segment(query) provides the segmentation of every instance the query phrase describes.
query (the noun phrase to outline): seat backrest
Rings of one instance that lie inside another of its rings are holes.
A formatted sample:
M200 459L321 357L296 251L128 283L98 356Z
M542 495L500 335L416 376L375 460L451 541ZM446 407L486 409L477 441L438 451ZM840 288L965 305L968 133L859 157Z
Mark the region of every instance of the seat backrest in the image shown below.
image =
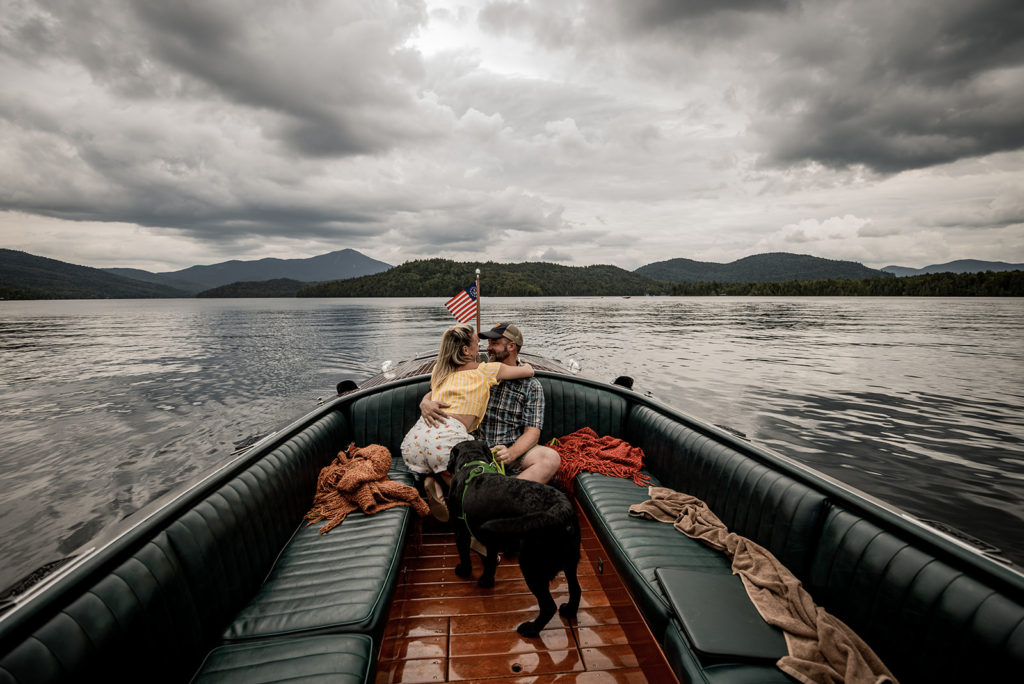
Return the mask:
M194 600L166 535L160 534L62 610L0 659L0 682L52 683L74 681L135 682L140 672L158 682L185 681L195 671L205 651L201 627Z
M861 517L835 505L828 512L806 586L817 603L852 627L875 651L903 684L914 682L983 682L1012 681L1024 672L1024 606Z
M568 381L555 377L539 377L545 393L544 425L541 435L541 444L546 443L552 438L565 436L583 427L590 427L601 436L623 437L629 408L627 400L614 392L572 381Z
M161 530L155 527L152 539L142 541L140 548L94 582L76 583L66 591L64 607L15 645L0 656L0 682L128 681L186 682L236 612L251 598L272 566L277 554L301 521L312 500L319 472L350 439L346 419L334 411L295 435L238 474Z
M401 457L401 444L404 437L420 417L419 402L430 390L429 380L414 383L398 385L354 400L350 407L351 422L354 427L353 438L357 446L366 446L370 444L380 444L388 448L392 456L392 469L406 470Z
M751 539L770 551L801 579L805 577L825 512L825 495L738 452L735 448L684 424L679 420L646 406L635 406L630 413L626 433L627 442L644 449L646 467L664 486L701 498L731 531Z
M189 586L193 588L202 623L209 630L208 639L215 639L236 614L253 596L265 579L277 556L311 507L320 470L331 462L338 453L346 448L348 438L347 421L340 412L332 412L290 439L227 483L168 527L167 534L179 559Z

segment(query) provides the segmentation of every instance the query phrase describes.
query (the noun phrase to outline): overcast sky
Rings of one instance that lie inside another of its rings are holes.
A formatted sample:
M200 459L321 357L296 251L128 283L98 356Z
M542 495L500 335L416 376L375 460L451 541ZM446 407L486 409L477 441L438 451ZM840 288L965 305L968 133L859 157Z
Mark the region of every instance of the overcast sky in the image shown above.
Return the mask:
M0 246L80 264L170 270L231 259L302 258L348 247L391 264L439 256L462 261L549 261L570 265L613 264L629 269L676 257L722 262L764 252L785 251L880 265L922 266L962 258L1024 262L1024 3L1017 0L634 0L458 2L315 0L0 0Z

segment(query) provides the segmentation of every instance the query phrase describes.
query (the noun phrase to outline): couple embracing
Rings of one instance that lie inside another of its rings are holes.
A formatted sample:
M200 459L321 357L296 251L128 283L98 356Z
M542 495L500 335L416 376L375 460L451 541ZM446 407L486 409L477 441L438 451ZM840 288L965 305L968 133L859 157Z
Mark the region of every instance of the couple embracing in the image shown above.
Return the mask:
M520 478L545 483L551 480L560 465L559 455L553 449L538 444L543 424L544 403L543 388L533 376L533 367L519 360L523 337L518 327L509 323L501 323L478 335L470 325L457 325L445 331L430 382L431 390L420 403L421 417L405 437L401 447L403 459L410 470L427 476L425 489L432 504L443 499L437 477L446 482L451 479L447 469L451 448L458 443L475 437L484 441L494 450L495 457L506 465L507 472ZM479 336L488 340L487 351L490 362L478 363Z

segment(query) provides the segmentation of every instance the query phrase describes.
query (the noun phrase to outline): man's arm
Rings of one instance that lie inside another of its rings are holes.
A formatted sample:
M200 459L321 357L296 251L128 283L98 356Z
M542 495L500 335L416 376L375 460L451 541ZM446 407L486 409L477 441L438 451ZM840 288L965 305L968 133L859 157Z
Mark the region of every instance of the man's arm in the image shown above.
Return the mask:
M433 393L429 392L422 398L420 403L421 415L428 426L436 427L444 422L449 416L443 409L451 407L449 403L436 402L431 399Z
M523 434L510 446L498 445L496 455L505 463L511 463L523 455L538 444L541 432L540 428L532 427L526 427Z

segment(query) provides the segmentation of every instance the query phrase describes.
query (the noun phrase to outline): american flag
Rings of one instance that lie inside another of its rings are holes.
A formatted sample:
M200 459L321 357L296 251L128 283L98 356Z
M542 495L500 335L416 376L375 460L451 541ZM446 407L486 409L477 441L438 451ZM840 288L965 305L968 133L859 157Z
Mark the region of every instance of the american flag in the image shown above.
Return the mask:
M465 323L472 320L477 314L477 285L474 283L446 302L445 305L456 319L459 323Z

